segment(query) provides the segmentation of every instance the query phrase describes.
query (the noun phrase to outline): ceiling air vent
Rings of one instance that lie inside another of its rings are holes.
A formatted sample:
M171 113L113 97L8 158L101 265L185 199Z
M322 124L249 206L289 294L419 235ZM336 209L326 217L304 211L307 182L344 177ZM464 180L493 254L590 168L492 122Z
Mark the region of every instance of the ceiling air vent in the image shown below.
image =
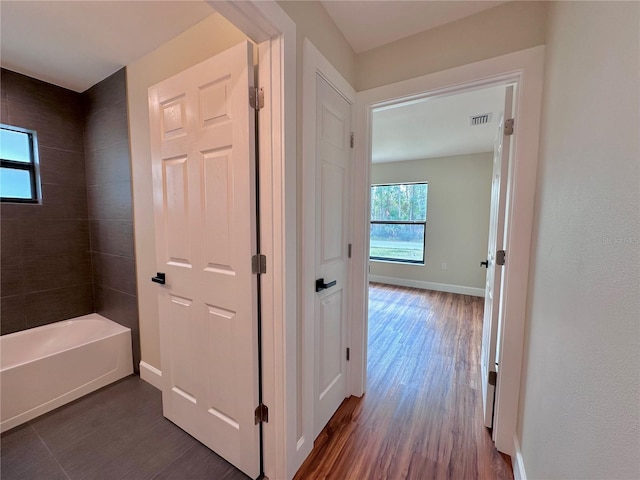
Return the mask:
M478 115L470 117L470 125L473 126L485 124L490 122L492 114L490 113L486 113L484 114Z

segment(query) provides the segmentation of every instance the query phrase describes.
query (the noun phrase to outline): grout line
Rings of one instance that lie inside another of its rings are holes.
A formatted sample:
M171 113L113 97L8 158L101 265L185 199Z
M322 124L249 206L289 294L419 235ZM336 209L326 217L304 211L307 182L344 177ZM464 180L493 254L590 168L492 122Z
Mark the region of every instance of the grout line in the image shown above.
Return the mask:
M123 291L106 285L98 283L93 284L103 289L106 289L114 291L128 296L133 298L137 298L137 295L133 295L129 293Z
M68 475L66 471L60 463L55 455L44 440L40 435L36 428L35 428L31 422L29 422L29 426L31 427L42 443L63 473L68 480L71 480L70 476Z
M192 444L194 445L189 446L183 453L179 455L172 461L168 464L161 470L154 475L151 480L155 480L157 478L164 472L167 470L193 449L196 447L196 444Z
M120 258L128 260L134 260L136 259L127 256L116 254L109 253L97 251L90 250L90 253L93 253L106 256Z

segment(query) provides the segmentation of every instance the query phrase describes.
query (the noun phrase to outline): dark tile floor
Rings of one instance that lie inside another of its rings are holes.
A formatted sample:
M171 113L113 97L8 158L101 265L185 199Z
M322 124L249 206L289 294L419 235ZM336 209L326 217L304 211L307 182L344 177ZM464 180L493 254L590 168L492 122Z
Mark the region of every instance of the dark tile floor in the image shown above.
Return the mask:
M247 480L248 477L162 416L161 393L135 375L118 382L4 433L0 439L0 476L2 480L161 480Z

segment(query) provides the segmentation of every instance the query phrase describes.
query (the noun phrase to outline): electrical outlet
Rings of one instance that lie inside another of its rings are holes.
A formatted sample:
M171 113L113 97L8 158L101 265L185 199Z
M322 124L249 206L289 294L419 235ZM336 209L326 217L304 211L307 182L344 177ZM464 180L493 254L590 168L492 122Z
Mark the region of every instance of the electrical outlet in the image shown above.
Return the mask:
M443 261L441 268L443 270L447 270L447 264L444 262Z

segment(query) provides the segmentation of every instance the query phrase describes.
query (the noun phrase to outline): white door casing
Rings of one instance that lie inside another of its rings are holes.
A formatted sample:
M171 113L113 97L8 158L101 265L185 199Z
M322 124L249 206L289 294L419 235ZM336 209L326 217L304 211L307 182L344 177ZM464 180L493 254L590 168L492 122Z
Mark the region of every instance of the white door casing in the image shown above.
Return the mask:
M505 119L512 119L513 85L505 88L505 106L498 125L494 146L489 233L487 260L487 268L481 356L481 378L484 422L485 426L491 428L493 424L495 382L489 382L490 372L497 372L497 338L500 310L500 303L502 272L502 266L496 263L497 252L505 249L504 233L507 183L510 149L510 136L505 134Z
M256 252L255 163L255 118L248 102L248 89L253 80L253 50L249 42L244 42L150 88L149 96L157 260L158 271L166 273L166 284L158 289L164 415L213 450L253 478L259 475L259 428L254 423L254 410L258 403L257 314L257 281L251 270L251 258Z
M350 201L349 197L351 149L350 144L351 122L351 104L320 75L316 73L316 179L315 226L316 236L315 265L316 279L323 279L329 287L316 293L315 300L315 350L314 437L318 435L346 396L347 376L346 346L349 281L348 271L349 215Z
M518 118L511 145L512 152L507 185L507 198L505 232L509 247L508 257L503 273L501 304L503 321L499 327L500 368L498 372L493 433L497 450L512 455L516 452L514 440L517 424L526 311L526 303L536 180L544 71L544 45L524 50L358 92L357 99L355 158L353 169L354 188L353 193L354 203L352 227L353 251L352 265L353 289L351 293L350 334L351 361L350 366L350 393L359 396L366 391L368 276L368 247L371 141L371 116L374 108L395 103L401 98L425 98L491 86L515 84L514 110Z

